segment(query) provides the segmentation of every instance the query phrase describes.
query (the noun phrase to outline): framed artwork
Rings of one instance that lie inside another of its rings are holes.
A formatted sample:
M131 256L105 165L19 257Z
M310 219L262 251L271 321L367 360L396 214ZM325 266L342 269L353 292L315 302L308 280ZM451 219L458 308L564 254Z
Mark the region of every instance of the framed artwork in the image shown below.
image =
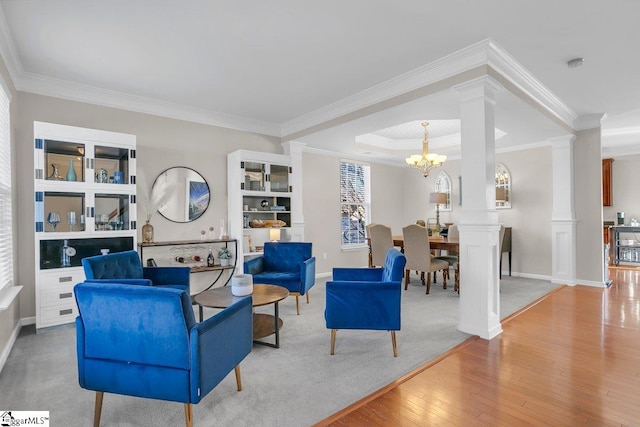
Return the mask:
M208 206L210 194L208 186L205 182L195 181L189 181L189 191L188 214L189 221L199 218L204 212Z

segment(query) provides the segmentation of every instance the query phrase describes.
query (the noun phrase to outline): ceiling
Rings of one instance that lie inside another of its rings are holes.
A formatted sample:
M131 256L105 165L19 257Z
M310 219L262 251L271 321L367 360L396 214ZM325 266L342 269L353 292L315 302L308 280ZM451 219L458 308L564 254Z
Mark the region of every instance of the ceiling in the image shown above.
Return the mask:
M391 82L406 81L414 71L489 37L578 116L606 113L603 123L603 154L612 155L640 153L640 58L638 54L640 1L622 0L607 3L597 0L517 2L506 0L469 1L377 0L270 1L240 0L135 0L0 0L0 51L18 90L60 97L283 137L292 136L314 148L380 159L401 159L406 151L419 152L422 139L420 121L459 120L458 96L449 89L331 126L331 120L366 106L366 101L377 102ZM496 127L505 134L495 143L500 150L538 144L567 132L519 97L504 90L496 96ZM356 141L356 137L414 121L419 125L413 147L395 148L405 136L384 135L392 141L384 148ZM565 64L574 57L585 57L584 65L570 70ZM453 156L460 147L448 139L441 148Z

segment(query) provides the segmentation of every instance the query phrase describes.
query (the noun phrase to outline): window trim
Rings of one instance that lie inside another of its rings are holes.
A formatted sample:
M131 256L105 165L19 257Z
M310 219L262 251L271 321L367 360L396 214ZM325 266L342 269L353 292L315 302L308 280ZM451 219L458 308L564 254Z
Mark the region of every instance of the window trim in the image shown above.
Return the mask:
M342 251L358 250L368 247L366 240L366 235L363 234L363 238L362 242L350 243L345 243L344 240L343 235L345 231L342 224L343 216L343 205L350 205L359 204L364 206L364 220L362 226L362 232L365 233L366 227L371 221L371 166L367 163L345 159L340 159L339 176L339 183L340 227L340 246ZM343 202L342 197L342 172L344 163L363 167L364 189L364 201L361 203L355 203L352 201Z
M452 205L451 201L452 191L452 184L450 176L448 175L446 171L440 171L436 178L434 185L435 189L435 192L443 193L447 193L447 202L445 205L441 205L439 209L441 212L446 211L452 211ZM443 190L441 187L441 182L444 181L446 187L443 192Z

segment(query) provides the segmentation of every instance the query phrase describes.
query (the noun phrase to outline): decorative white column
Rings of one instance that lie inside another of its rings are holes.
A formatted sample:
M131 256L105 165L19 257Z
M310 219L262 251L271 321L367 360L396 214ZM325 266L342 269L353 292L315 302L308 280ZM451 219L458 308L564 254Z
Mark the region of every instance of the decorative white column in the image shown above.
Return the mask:
M574 166L573 143L576 138L574 134L561 137L550 139L552 150L552 198L553 202L551 223L552 243L552 283L559 283L571 285L576 285L576 223L574 205Z
M460 293L458 329L463 332L479 336L484 339L490 339L501 333L499 287L499 234L500 226L495 205L495 93L503 87L491 76L484 76L456 86L453 89L460 94L461 142L462 209L459 222L460 242Z
M292 173L290 174L292 190L291 207L291 227L292 241L304 241L305 237L305 226L303 213L302 190L302 173L303 169L302 164L302 152L305 145L307 144L294 141L282 142L284 153L290 157L291 161Z

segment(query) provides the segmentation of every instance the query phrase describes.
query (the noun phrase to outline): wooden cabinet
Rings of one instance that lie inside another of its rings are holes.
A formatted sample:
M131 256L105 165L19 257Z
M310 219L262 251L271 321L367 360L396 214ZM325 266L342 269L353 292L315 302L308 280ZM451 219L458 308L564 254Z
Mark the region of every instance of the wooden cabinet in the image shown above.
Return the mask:
M603 197L603 206L613 206L612 169L612 164L615 159L609 158L602 160L602 175Z

